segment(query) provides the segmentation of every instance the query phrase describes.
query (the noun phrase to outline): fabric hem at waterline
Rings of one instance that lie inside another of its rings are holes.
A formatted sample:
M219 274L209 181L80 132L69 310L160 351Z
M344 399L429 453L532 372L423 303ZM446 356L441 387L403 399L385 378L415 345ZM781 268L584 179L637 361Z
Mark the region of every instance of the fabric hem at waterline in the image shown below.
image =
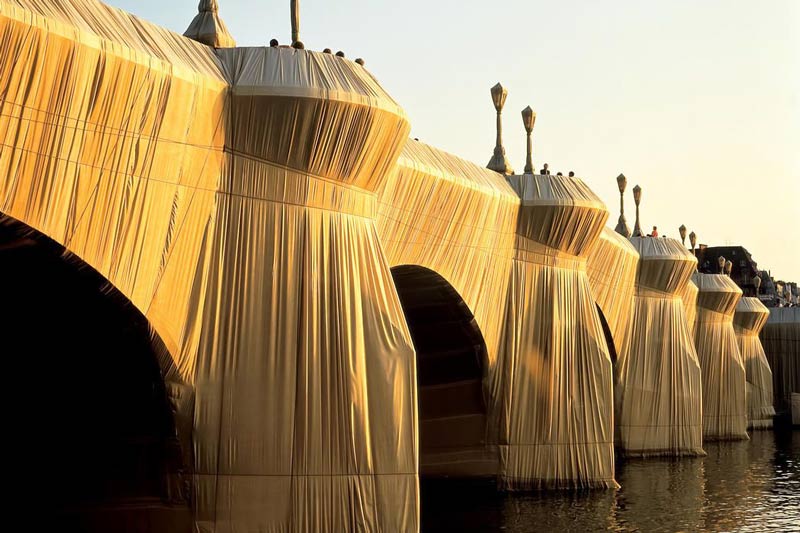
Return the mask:
M498 489L507 492L519 492L549 490L585 490L618 489L621 487L614 478L585 480L577 479L542 479L516 478L505 476L498 479Z
M773 419L771 418L752 419L748 421L748 429L754 430L773 429L774 425Z
M741 441L750 440L749 434L745 433L743 434L736 434L714 435L709 435L703 434L703 442L729 441Z
M708 455L702 448L693 450L679 449L680 450L671 449L649 450L626 450L622 448L617 448L615 453L619 457L637 459L664 457L685 458L704 457Z

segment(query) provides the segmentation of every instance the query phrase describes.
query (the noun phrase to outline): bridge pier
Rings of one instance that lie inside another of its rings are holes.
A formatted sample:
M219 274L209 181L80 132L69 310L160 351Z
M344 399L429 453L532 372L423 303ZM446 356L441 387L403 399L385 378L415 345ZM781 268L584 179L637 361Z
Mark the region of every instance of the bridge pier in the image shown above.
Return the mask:
M512 490L536 488L615 487L614 472L612 365L586 272L586 254L599 237L608 214L603 205L580 180L562 177L526 174L507 178L521 200L517 226L516 252L510 275L503 344L490 376L492 397L490 434L494 432L500 453L499 481L502 487Z

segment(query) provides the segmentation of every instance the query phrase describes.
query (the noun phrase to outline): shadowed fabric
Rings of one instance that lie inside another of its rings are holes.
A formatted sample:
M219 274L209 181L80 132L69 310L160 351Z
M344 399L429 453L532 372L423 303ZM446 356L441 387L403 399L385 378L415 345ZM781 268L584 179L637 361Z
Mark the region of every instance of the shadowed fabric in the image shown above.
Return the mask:
M497 361L490 370L490 438L494 438L500 452L500 486L512 490L552 487L615 487L613 449L613 404L611 362L606 342L586 273L586 256L599 237L608 215L603 203L577 178L526 174L507 177L522 201L518 216L515 254L510 275L502 343Z
M636 280L632 327L615 365L615 412L616 444L626 456L670 455L704 455L702 447L702 391L700 367L689 329L681 297L697 265L697 260L674 239L634 237L630 241L640 256Z
M151 532L189 533L192 529L191 494L191 419L174 416L175 403L180 402L183 390L168 390L163 377L174 371L171 358L140 312L93 268L38 231L0 213L0 335L6 375L19 377L3 386L8 401L26 398L4 416L7 438L4 449L15 457L5 470L6 479L13 480L18 494L33 494L38 529L53 531L128 531L134 523ZM30 394L30 383L36 383L36 394Z
M192 21L184 34L184 36L215 48L229 48L237 46L235 42L219 15L218 0L201 0L198 7L198 13Z
M698 297L695 343L702 371L703 391L703 437L707 440L724 440L747 439L746 373L733 326L733 318L736 307L742 295L742 290L726 275L695 273L693 279L699 290Z
M775 414L773 403L773 388L772 373L761 342L758 336L768 319L770 313L769 309L762 304L758 298L750 297L743 297L736 306L733 322L746 372L747 390L748 428L760 429L772 427Z
M486 445L486 411L482 382L487 364L486 346L476 321L461 297L445 279L429 269L414 265L392 267L392 274L414 344L417 358L420 476L473 477L494 477L497 470L497 457Z
M375 193L395 164L410 129L405 114L362 67L333 56L292 49L212 49L92 0L0 0L0 210L55 240L99 272L143 314L167 346L174 370L166 377L168 390L189 391L180 402L173 397L178 418L192 420L195 530L200 531L416 531L418 527L416 380L412 343L374 223Z
M773 375L774 405L777 414L785 416L790 415L796 419L800 415L792 405L793 393L797 399L800 394L800 308L771 308L769 317L760 335L764 350Z
M600 237L592 248L587 261L587 271L594 299L602 311L608 323L614 343L615 352L619 354L629 333L633 316L635 283L639 258L639 254L627 239L615 231L605 227Z

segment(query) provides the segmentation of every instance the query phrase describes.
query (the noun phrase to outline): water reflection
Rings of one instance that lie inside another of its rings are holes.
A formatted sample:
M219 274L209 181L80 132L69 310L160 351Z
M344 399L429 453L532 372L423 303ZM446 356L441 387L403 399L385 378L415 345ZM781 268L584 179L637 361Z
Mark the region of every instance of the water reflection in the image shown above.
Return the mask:
M752 432L750 441L705 443L708 457L676 460L663 459L629 460L617 464L617 479L623 487L618 491L550 492L522 494L497 494L492 482L460 482L422 481L422 528L424 532L453 531L503 531L515 533L542 531L568 532L599 531L627 532L638 531L800 531L800 431L777 433L770 431Z

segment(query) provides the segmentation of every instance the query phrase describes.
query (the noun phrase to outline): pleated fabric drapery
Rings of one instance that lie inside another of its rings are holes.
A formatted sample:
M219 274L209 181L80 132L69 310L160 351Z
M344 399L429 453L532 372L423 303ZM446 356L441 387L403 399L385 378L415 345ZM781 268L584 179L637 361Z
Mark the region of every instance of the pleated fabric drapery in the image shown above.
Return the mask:
M695 273L693 280L699 289L695 337L695 343L702 371L703 391L703 435L705 440L724 440L747 439L746 373L733 326L733 318L736 307L742 296L742 290L726 275Z
M759 429L772 428L775 411L773 405L773 386L772 373L761 342L758 335L768 319L770 312L768 308L764 306L758 298L752 297L743 297L736 306L733 322L743 362L745 366L747 386L746 392L748 416L748 428Z
M630 239L639 256L631 330L614 366L616 418L615 425L617 447L627 456L650 456L657 455L690 456L705 455L702 446L702 391L700 367L681 298L697 265L696 259L675 239L636 237Z
M769 317L760 335L764 350L773 375L774 407L778 415L791 415L796 418L800 413L796 413L792 407L793 394L800 395L800 308L771 308Z
M615 353L619 355L630 331L633 316L635 284L639 258L638 252L625 237L606 226L589 254L587 260L587 271L593 296L607 323L614 342Z
M177 419L191 421L194 448L194 510L196 531L416 531L418 527L416 380L413 346L375 226L376 192L395 165L410 130L405 114L361 65L327 54L285 48L213 49L149 24L94 0L0 0L0 207L0 211L54 239L102 274L145 315L172 357L168 389L185 393L175 401Z
M389 174L406 140L409 127L405 115L361 66L332 55L285 48L241 48L217 50L230 85L225 164L218 197L204 320L196 376L195 428L197 517L200 529L293 530L415 530L418 526L416 377L413 347L375 227L375 191Z
M486 343L490 361L496 360L503 315L496 310L505 305L509 271L514 251L516 219L519 208L519 198L501 175L421 142L410 139L405 144L394 171L378 192L377 226L382 246L391 265L419 265L432 270L443 276L457 290L475 316Z
M699 291L694 282L691 279L686 285L680 296L684 307L687 323L689 327L691 338L694 339L696 325L697 307L697 299Z
M552 487L615 487L613 449L613 401L610 357L586 273L586 257L600 234L608 215L604 205L579 179L527 174L506 178L522 200L517 225L516 249L510 277L502 343L497 361L490 370L490 436L498 446L500 455L500 486L511 490Z
M496 362L504 315L499 310L505 307L509 273L514 250L515 229L520 200L501 175L415 140L408 139L394 171L378 191L377 227L382 247L391 266L414 265L431 270L446 280L455 289L471 313L487 347L482 372ZM486 446L486 422L483 418L478 439L468 437L467 432L475 433L476 418L462 415L482 409L467 409L463 396L453 392L467 387L462 381L461 386L426 388L419 400L422 413L429 407L424 402L446 397L451 408L437 407L434 420L422 420L420 430L439 433L446 431L446 438L438 439L435 449L421 448L420 453L420 472L430 475L473 476L497 475L497 450ZM438 343L445 349L455 349L445 330L441 331ZM449 380L459 369L453 368L443 373L442 380Z

